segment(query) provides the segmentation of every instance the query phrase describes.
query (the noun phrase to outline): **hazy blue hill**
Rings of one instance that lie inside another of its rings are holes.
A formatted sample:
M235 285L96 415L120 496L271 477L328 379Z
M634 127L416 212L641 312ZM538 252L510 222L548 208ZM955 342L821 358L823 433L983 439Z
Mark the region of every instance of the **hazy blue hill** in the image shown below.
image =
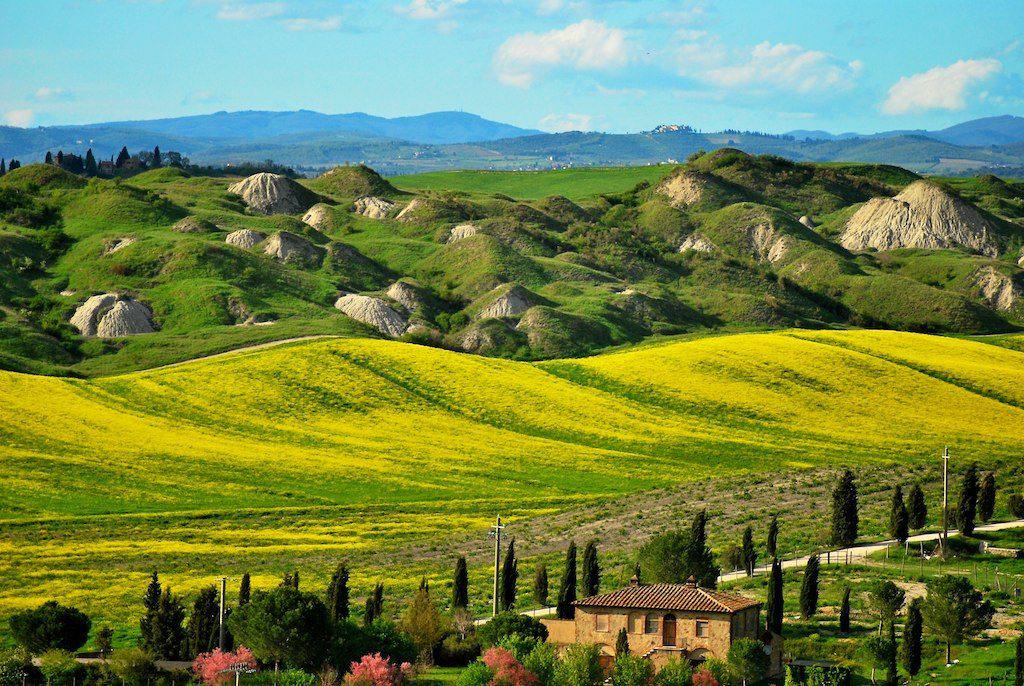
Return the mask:
M968 146L978 146L1001 145L1020 142L1024 142L1024 117L1008 115L984 118L957 124L942 130L928 134L933 137L954 144Z

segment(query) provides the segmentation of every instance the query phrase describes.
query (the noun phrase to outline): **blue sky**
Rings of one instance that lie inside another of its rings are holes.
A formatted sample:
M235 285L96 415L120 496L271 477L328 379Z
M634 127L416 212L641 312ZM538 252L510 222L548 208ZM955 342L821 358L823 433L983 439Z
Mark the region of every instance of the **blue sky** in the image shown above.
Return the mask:
M529 128L644 131L660 123L687 123L701 129L873 131L900 128L937 128L979 116L1024 113L1024 0L953 1L809 0L735 1L587 0L0 0L0 120L18 126L149 118L242 109L312 109L329 113L363 111L388 117L456 108Z

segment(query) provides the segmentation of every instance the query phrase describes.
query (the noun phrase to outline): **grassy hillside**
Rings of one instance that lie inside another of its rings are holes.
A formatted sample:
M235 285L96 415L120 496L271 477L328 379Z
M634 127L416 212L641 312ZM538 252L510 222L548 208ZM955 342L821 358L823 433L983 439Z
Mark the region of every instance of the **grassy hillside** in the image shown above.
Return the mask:
M53 596L78 603L102 619L130 626L141 579L156 566L179 590L190 591L220 573L253 572L258 586L270 584L283 569L298 566L319 580L340 556L405 554L406 565L388 575L440 574L436 561L408 562L413 550L447 550L454 533L483 536L490 519L499 512L516 520L565 511L585 502L686 483L838 465L915 464L949 442L961 460L1016 460L1024 433L1024 352L984 343L895 332L785 332L672 341L594 358L523 364L386 341L341 339L296 343L168 368L86 381L0 373L0 428L5 446L0 493L0 615ZM380 571L357 563L356 585L364 589Z

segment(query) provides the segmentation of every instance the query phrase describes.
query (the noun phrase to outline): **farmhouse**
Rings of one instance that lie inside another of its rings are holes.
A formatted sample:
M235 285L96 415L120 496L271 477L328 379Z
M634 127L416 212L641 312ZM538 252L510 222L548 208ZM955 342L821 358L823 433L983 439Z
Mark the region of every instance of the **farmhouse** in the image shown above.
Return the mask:
M599 644L606 662L610 664L615 655L616 638L621 629L626 628L630 653L648 658L659 668L671 659L686 659L695 665L709 658L726 659L730 647L734 641L745 638L766 640L760 631L761 603L738 595L700 587L692 578L683 584L642 584L635 576L628 586L613 592L584 598L575 602L575 618L571 620L542 620L549 630L548 642L561 646L577 643ZM781 639L768 637L766 643L772 646L771 671L777 673L781 660Z

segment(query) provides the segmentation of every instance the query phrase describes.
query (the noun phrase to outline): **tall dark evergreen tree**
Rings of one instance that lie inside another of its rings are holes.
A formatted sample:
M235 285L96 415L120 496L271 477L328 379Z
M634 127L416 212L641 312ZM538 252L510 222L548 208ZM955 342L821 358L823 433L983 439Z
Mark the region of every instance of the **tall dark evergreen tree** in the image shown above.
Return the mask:
M961 533L966 536L970 536L974 531L978 500L979 484L976 464L972 463L968 467L963 476L956 514L957 525Z
M835 545L846 547L851 545L857 540L859 527L858 496L856 483L852 473L848 468L841 476L832 494L831 521L831 542Z
M768 582L766 610L766 630L780 635L782 630L784 607L783 580L781 564L778 558L774 558Z
M153 619L153 642L151 651L156 659L165 660L178 660L182 658L185 639L185 630L183 625L185 618L185 611L179 598L173 594L169 588L164 588Z
M818 554L814 554L808 557L802 582L800 597L800 604L801 614L804 619L809 619L815 615L817 610L819 597L819 576L820 560Z
M756 563L756 550L754 546L752 527L747 526L743 533L741 548L741 558L744 569L748 577L752 577Z
M239 588L238 601L238 606L240 607L249 604L251 597L251 582L249 573L245 572L242 576Z
M687 569L695 578L700 585L706 588L716 588L720 569L715 563L714 556L707 544L707 528L708 518L706 510L701 510L694 517L691 526L689 539L684 554Z
M338 565L333 573L327 589L326 598L326 604L332 620L336 622L348 618L350 601L349 592L349 571L346 564L343 562Z
M1017 638L1015 646L1014 686L1024 686L1024 633Z
M923 625L919 598L915 598L909 605L903 633L901 655L904 668L911 677L916 676L920 670L922 658L922 643Z
M64 156L62 150L59 150L55 158L51 158L51 162L55 162L57 166L63 168L64 166Z
M457 560L453 577L452 607L465 609L468 608L468 570L466 560L464 556L460 556Z
M130 155L125 145L118 154L115 163L115 167L119 169L124 167L124 166L130 158Z
M97 163L91 148L87 150L84 166L84 171L86 176L93 177L97 175L98 171Z
M47 151L44 158L44 164L51 165L54 163L54 159L52 153L49 151Z
M152 168L158 168L162 166L162 159L161 152L159 146L155 146L152 155L153 153L152 163L151 161Z
M144 609L143 616L140 621L140 646L144 649L152 652L154 648L154 640L155 620L160 601L162 590L157 571L154 571L143 596L143 605Z
M202 589L194 601L187 627L187 645L186 658L193 659L201 653L208 652L219 646L219 595L214 585Z
M768 557L773 558L778 556L778 551L777 546L779 530L778 519L776 515L773 515L769 523L766 539L766 549Z
M0 176L2 176L7 173L5 172L7 171L6 166L6 161L4 158L0 158Z
M978 517L984 523L988 523L991 519L994 513L996 497L996 484L993 472L987 472L982 480L978 500Z
M570 541L566 556L565 568L560 587L556 609L557 619L573 619L575 612L573 604L577 597L577 549L574 541Z
M384 588L382 583L378 583L366 600L364 615L364 624L369 625L382 616L384 599L383 601Z
M506 611L513 609L516 602L516 598L518 578L518 562L515 555L515 537L510 539L502 567L501 576L501 608Z
M891 623L889 626L888 642L890 647L887 654L886 686L899 686L898 659L898 654L895 630L895 624Z
M909 536L909 522L907 509L904 500L901 486L897 484L893 491L889 522L889 535L901 544L905 542Z
M846 586L841 603L839 618L839 631L843 634L850 634L850 597L851 589Z
M8 166L7 170L8 172L12 171L21 167L20 161L12 158L8 163Z
M918 530L924 527L927 521L927 507L922 489L919 484L915 483L911 488L908 495L908 521L911 529Z
M297 590L299 589L299 585L300 577L299 573L297 570L293 572L292 579L292 583L293 587Z
M581 580L582 584L582 592L584 597L594 596L598 594L600 589L600 569L596 542L592 540L588 542L585 547L582 562Z
M615 657L617 658L631 654L630 653L628 638L628 636L626 628L620 628L619 633L618 631L615 647Z
M534 599L536 603L542 607L546 607L548 603L549 589L549 585L547 569L545 563L539 563L536 569L534 580Z

